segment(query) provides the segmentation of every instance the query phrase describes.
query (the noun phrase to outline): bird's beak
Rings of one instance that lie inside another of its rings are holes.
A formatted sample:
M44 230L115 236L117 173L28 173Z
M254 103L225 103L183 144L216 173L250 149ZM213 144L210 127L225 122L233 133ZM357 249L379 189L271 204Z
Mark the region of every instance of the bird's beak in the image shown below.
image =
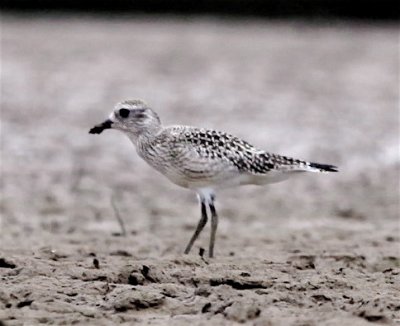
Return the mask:
M112 127L113 122L109 119L106 120L100 124L97 125L90 129L89 132L91 134L98 134L102 133L103 130L107 129L111 129Z

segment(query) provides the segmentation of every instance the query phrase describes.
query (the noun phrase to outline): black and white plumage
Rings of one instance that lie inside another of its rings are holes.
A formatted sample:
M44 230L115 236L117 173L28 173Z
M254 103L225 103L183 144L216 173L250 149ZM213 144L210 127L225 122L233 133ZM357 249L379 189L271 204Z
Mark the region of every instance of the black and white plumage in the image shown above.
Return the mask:
M212 226L209 253L210 257L213 257L214 245L218 219L214 204L215 197L214 193L216 189L249 184L262 185L281 181L301 172L337 172L337 168L333 165L314 163L269 153L258 149L241 139L227 133L214 130L179 125L166 127L162 126L158 115L143 102L139 100L127 100L117 104L110 116L107 120L91 129L89 133L98 134L105 129L117 129L125 133L131 140L135 146L138 153L146 162L176 184L196 191L199 197L201 205L201 219L184 253L188 253L207 221L207 205L210 209Z

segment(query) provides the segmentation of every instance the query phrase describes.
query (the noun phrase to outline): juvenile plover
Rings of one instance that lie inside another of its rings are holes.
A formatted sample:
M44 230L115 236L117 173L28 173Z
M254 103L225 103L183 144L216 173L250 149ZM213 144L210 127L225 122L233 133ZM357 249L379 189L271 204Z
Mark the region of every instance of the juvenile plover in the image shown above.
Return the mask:
M117 104L108 119L92 128L88 133L99 134L106 129L117 129L126 134L135 146L137 152L147 163L174 183L182 187L194 190L198 196L201 208L201 217L194 233L185 249L184 253L188 254L207 222L208 207L211 214L211 232L209 246L209 257L213 257L218 218L214 203L216 189L231 187L250 184L261 185L278 182L286 179L301 172L337 172L338 168L334 165L314 163L270 153L257 149L244 140L224 132L215 130L181 125L167 126L162 125L158 115L146 104L140 100L126 100Z

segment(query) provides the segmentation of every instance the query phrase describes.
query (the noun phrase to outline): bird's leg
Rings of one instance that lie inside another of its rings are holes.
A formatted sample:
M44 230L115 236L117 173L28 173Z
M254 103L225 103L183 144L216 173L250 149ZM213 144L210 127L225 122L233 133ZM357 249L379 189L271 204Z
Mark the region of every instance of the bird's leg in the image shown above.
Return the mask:
M206 203L204 197L200 196L201 206L201 217L199 222L194 233L187 246L184 252L186 254L188 254L190 251L194 243L203 229L207 222L207 216Z
M214 247L216 234L218 223L218 216L214 205L214 201L215 197L213 196L211 197L211 201L209 204L210 209L211 213L211 231L209 249L209 257L212 258L213 258L214 254Z

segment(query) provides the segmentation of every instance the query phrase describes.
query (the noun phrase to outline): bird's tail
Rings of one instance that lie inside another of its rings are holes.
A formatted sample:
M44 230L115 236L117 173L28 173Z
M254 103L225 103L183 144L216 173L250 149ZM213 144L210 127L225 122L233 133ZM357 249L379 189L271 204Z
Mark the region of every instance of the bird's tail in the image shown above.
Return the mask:
M333 165L326 164L322 164L310 162L308 164L307 162L308 171L315 172L338 172L338 167L337 167Z

